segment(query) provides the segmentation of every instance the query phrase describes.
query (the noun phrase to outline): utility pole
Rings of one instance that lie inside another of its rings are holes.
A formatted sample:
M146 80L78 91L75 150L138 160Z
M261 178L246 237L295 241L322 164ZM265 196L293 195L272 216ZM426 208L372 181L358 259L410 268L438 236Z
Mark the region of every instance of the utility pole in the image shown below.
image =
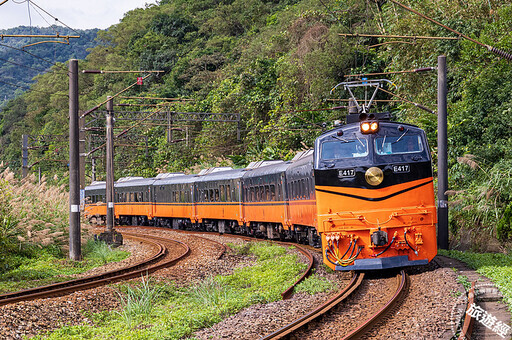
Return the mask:
M447 75L446 56L442 55L438 57L438 196L438 248L447 250L449 248L448 217L448 198L446 192L448 190L447 153Z
M115 202L114 181L114 138L113 127L114 123L113 112L113 97L109 96L107 97L106 108L107 109L106 116L106 202L107 206L106 217L106 231L99 235L99 239L102 240L108 244L112 244L116 246L122 245L123 241L122 235L114 230L115 221L114 200Z
M107 212L106 219L107 217L106 225L108 233L112 233L114 226L114 185L113 150L113 102L111 97L109 95L106 105L107 109L106 118L106 190Z
M80 214L80 198L79 165L79 123L78 110L79 106L78 97L78 59L71 59L69 62L69 190L70 212L69 221L70 225L69 234L69 255L70 259L77 261L81 260L81 237Z
M79 161L80 167L79 171L80 185L80 189L82 192L85 188L85 165L86 161L85 156L85 117L80 117L79 120Z

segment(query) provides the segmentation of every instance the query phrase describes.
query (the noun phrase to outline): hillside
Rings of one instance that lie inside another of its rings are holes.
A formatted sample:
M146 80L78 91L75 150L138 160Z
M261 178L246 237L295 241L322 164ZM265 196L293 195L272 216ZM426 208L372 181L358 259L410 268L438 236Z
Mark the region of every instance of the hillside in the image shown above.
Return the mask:
M36 27L20 26L20 27L4 30L0 30L0 34L5 35L53 35L57 32L62 36L70 35L73 36L80 36L80 38L70 39L69 44L51 43L47 43L30 46L23 48L28 54L20 50L25 46L43 41L54 40L56 39L32 38L4 37L0 43L0 93L2 94L0 98L0 109L11 99L27 90L33 82L33 78L42 73L47 72L52 65L58 62L63 63L72 58L83 59L88 55L87 49L97 46L94 40L98 29L73 31L64 27L44 28Z
M366 33L416 36L457 37L454 34L390 2L341 1L257 0L200 1L162 0L159 4L128 12L120 23L98 33L98 43L80 63L80 69L127 70L164 70L165 74L149 78L143 86L134 87L122 95L182 98L194 100L172 105L173 110L184 112L235 112L241 114L242 142L236 140L236 125L212 122L175 124L174 139L188 139L188 143L167 143L165 124L147 124L136 128L136 134L148 137L148 152L135 152L134 148L117 148L117 177L128 175L151 176L164 171L179 171L218 164L242 164L259 159L290 158L296 151L310 147L324 125L329 127L335 119L343 119L347 111L329 109L345 103L333 99L348 98L341 90L330 95L330 90L350 74L401 71L434 66L439 55L447 55L449 71L449 147L450 185L452 189L451 226L456 241L472 237L478 247L485 244L481 231L505 240L512 237L510 222L512 196L511 81L511 64L483 47L465 39L447 40L344 38L339 33ZM20 134L67 134L67 80L63 72L51 72L37 77L31 91L7 103L1 115L0 143L1 159L18 171L21 159ZM512 51L512 5L505 1L408 0L404 3L438 21L479 41L508 51ZM383 103L377 110L390 110L397 119L418 125L427 131L434 157L436 152L436 116L418 109L410 100L436 110L436 72L418 74L402 73L386 75L397 87L386 89L399 97L383 94L378 99L407 99ZM130 74L80 75L80 110L88 110L133 83L136 75ZM44 174L66 176L66 168L43 159L57 159L63 147L55 144L31 157L44 160L38 164ZM149 104L135 99L121 99L124 103ZM103 173L100 153L98 173ZM461 237L460 227L470 232ZM134 123L122 122L124 128Z

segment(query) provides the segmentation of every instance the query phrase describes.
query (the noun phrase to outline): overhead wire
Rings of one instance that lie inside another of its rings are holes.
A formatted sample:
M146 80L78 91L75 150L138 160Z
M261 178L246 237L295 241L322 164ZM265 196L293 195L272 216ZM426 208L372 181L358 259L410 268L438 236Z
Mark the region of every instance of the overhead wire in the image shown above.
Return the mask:
M53 66L55 66L63 69L64 71L65 69L65 73L67 76L68 71L62 66L58 64L41 57L34 54L23 49L1 43L0 42L0 46L12 49L17 50L24 53L31 55L31 56L47 63ZM50 72L54 72L56 71L52 71Z
M42 8L31 0L26 0L29 1L31 5L36 7L38 8L45 13L51 17L56 21L60 23L67 28L73 31L78 34L80 33L76 31L76 30L71 27L67 25L51 14Z
M395 0L389 0L399 6L439 26L465 39L484 47L489 51L501 57L512 61L512 54L499 49L481 42L451 28L411 8Z

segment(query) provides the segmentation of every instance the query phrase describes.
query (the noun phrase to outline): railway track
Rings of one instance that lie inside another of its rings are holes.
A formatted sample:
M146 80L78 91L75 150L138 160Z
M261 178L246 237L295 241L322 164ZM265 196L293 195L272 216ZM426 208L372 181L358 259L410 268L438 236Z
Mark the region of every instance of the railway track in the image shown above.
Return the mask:
M395 293L391 297L384 306L383 306L362 324L347 335L343 337L344 340L353 339L359 339L386 316L394 307L398 305L401 300L405 295L407 291L408 283L408 277L405 270L401 270L399 274L396 276L397 286Z
M314 320L330 311L336 306L349 297L361 284L364 278L364 273L356 273L346 287L343 288L338 294L314 310L300 318L276 331L262 338L264 340L275 340L283 338L292 334ZM362 338L364 334L370 330L388 313L393 309L405 294L407 290L407 275L403 269L397 276L397 286L396 290L390 299L382 307L363 323L351 331L346 335L341 339L357 339Z
M241 239L249 242L260 241L267 241L278 244L282 246L294 246L307 258L308 262L308 266L306 270L296 282L284 291L281 295L283 299L287 299L291 297L293 293L295 287L311 274L313 268L315 264L315 259L309 250L302 246L298 244L289 242L273 241L265 240L247 236L232 234L226 234L228 235L214 233L223 237L232 237ZM198 235L204 234L208 234L208 232L200 231L191 231L175 229L170 229L176 232L191 235L195 235L195 237L201 238L217 244L222 250L222 251L218 258L220 258L226 250L226 246L223 244L207 238ZM156 227L144 226L117 226L116 229L131 228L141 228L145 230L156 230L161 231L161 228Z
M364 273L355 273L350 282L338 294L314 310L301 318L262 338L262 340L273 340L280 339L292 333L330 310L348 297L356 289L357 289L364 279Z
M189 254L190 250L188 245L180 241L157 237L150 235L142 235L127 233L122 235L135 240L149 243L156 247L157 251L152 254L148 259L127 267L92 276L48 285L0 295L0 306L16 302L65 295L79 290L83 290L138 277L145 274L151 273L159 269L173 265L184 258ZM182 248L183 252L178 257L165 259L168 251L164 243L172 243Z

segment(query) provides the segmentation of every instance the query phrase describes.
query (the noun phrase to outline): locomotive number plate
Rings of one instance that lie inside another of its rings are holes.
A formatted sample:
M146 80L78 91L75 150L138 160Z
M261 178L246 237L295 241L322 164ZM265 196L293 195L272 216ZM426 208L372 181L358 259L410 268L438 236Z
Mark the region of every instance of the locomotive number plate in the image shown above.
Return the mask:
M340 169L339 172L338 177L342 178L345 177L355 177L355 169Z
M393 172L396 173L406 173L410 172L410 166L408 164L405 164L401 165L393 165Z

